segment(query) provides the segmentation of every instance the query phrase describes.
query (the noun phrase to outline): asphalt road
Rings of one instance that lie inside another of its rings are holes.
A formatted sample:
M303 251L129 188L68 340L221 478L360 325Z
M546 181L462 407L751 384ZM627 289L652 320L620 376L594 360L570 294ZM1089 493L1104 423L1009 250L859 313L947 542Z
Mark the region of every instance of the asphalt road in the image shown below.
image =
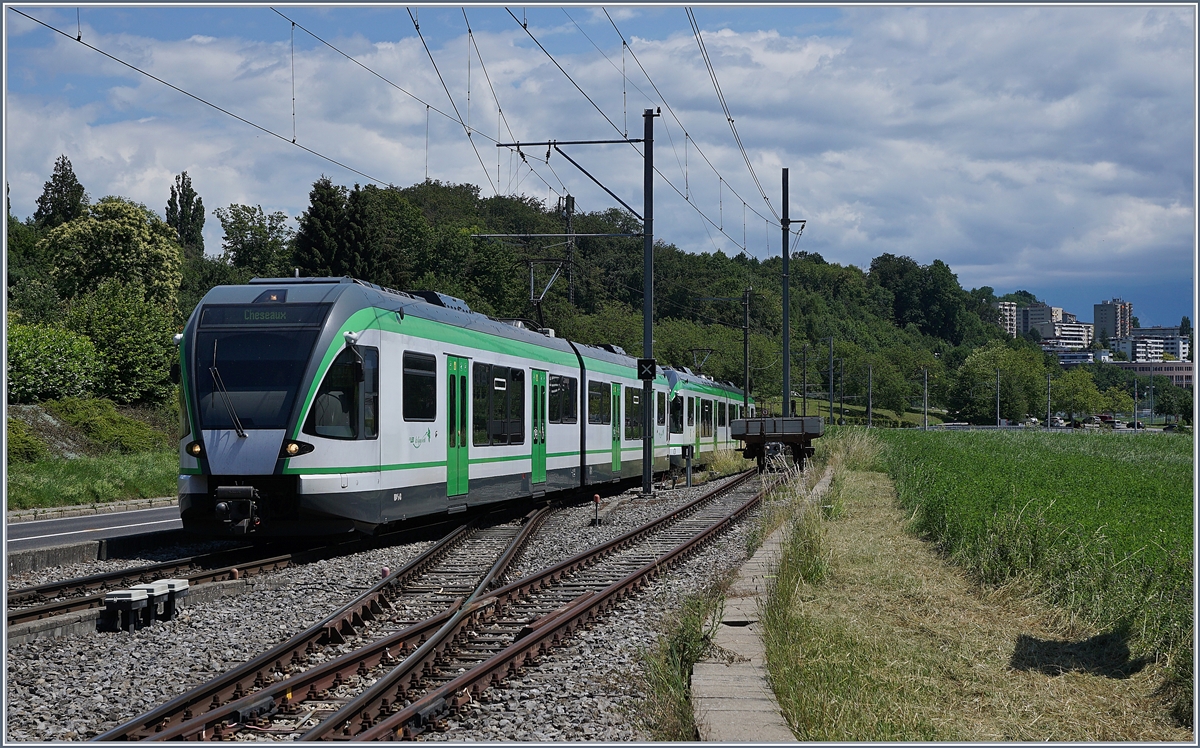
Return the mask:
M7 540L6 551L10 552L68 544L85 541L142 534L182 528L178 506L165 506L150 509L11 523L7 524Z

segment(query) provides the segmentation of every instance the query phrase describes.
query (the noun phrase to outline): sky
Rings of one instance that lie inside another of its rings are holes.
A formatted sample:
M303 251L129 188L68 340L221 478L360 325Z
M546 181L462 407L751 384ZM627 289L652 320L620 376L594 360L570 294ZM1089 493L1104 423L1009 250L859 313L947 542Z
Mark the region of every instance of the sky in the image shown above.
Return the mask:
M187 171L206 208L205 241L209 254L220 252L221 230L212 210L238 202L299 217L314 181L411 185L428 179L478 185L482 194L524 194L554 205L561 194L575 194L579 211L597 211L620 205L558 153L495 147L497 142L641 138L643 109L662 108L654 123L655 237L689 251L780 255L781 169L789 168L789 216L807 221L792 247L864 269L883 252L948 263L965 289L990 285L999 295L1022 288L1091 322L1094 304L1117 296L1132 303L1141 325L1174 325L1194 314L1196 234L1196 22L1194 6L1025 6L913 7L695 6L694 15L713 72L708 69L684 6L412 6L277 6L60 6L5 6L4 172L14 215L30 217L57 158L65 153L92 200L116 193L163 213L175 175ZM622 144L563 146L568 155L639 213L643 202L641 147ZM190 97L76 42L91 45L196 97ZM67 34L58 34L17 14L15 8Z

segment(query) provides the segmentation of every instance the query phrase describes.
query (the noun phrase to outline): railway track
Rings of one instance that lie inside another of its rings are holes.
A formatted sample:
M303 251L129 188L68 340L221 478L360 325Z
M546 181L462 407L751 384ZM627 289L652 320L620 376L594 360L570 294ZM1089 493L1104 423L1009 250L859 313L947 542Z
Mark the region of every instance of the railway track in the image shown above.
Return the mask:
M338 671L329 677L340 682L347 655L372 656L385 663L418 647L435 630L427 627L451 615L464 600L479 593L503 574L555 507L547 507L529 514L522 526L504 525L484 527L482 517L455 529L402 568L389 575L337 611L270 650L151 711L94 738L99 742L171 737L173 730L208 720L208 713L283 682L294 683L298 672L312 677L333 668ZM237 713L240 721L261 710L253 698L250 707Z
M303 645L288 642L239 668L236 689L229 688L229 676L219 685L207 684L94 739L98 740L169 739L197 740L254 738L363 740L412 736L424 730L444 728L443 714L480 698L487 687L517 673L580 626L589 626L623 597L640 589L651 577L692 554L756 505L763 493L751 472L652 522L558 564L496 588L503 575L495 572L438 612L403 628L391 626L356 649L346 647L336 656L304 669ZM305 633L332 640L348 619L345 613L336 621L328 619ZM510 548L505 566L518 552ZM254 672L254 685L242 687ZM359 606L374 618L377 611Z
M414 531L406 530L391 534L295 548L296 543L279 543L274 546L275 552L264 555L264 547L247 546L93 575L11 590L6 593L6 620L9 627L56 616L103 607L106 592L161 579L186 578L191 586L251 577L282 570L298 564L304 564L411 540ZM436 529L448 523L438 522L421 529Z

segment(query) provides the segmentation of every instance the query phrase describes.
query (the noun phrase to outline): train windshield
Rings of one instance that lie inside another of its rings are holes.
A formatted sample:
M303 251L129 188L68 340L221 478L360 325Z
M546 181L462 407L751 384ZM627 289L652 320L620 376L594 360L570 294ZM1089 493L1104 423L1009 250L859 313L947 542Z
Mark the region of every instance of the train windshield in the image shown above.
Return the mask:
M248 329L200 331L196 339L194 372L200 427L204 429L234 429L231 410L245 429L286 429L289 416L319 333L319 328L304 329ZM228 395L227 401L218 380Z

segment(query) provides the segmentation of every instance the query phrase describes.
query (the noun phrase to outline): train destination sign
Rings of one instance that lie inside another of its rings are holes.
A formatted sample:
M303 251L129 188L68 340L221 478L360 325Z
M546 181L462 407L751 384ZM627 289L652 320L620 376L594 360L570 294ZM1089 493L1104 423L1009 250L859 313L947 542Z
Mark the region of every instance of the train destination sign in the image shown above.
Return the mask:
M320 325L323 321L330 305L321 303L303 303L301 304L252 304L230 305L207 305L202 308L200 322L200 327L227 326L251 326L260 327L310 325Z

